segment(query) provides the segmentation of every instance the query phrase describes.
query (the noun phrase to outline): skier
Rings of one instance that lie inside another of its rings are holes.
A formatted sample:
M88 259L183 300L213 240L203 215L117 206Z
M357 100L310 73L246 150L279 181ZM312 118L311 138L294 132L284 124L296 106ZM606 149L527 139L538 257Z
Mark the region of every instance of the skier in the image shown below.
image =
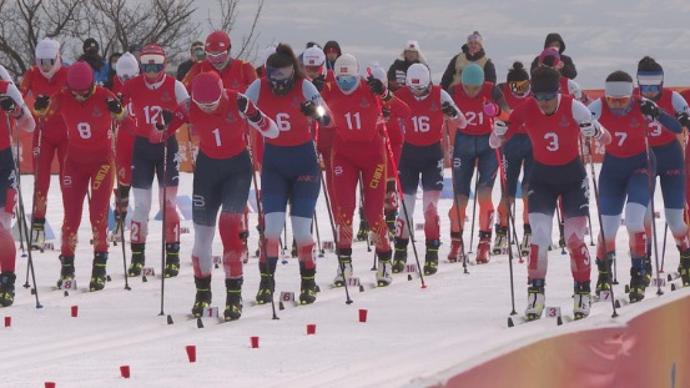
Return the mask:
M633 81L630 75L622 71L615 71L607 77L605 85L605 97L595 101L589 106L594 118L611 132L612 142L606 146L606 150L599 177L599 204L605 241L599 236L597 251L597 266L599 273L596 288L596 294L609 289L611 282L611 268L615 251L616 234L621 221L621 215L625 204L625 224L628 231L631 263L631 276L629 298L632 303L644 299L645 277L649 276L645 269L646 241L644 219L650 199L648 175L649 173L646 154L645 139L649 122L656 122L677 133L682 129L675 119L657 108L653 102L633 95Z
M53 159L57 156L60 175L67 147L67 135L65 125L60 115L55 115L46 120L38 119L38 130L34 132L33 142L35 189L33 204L31 232L31 248L43 250L45 242L45 219L47 204L47 198L50 185ZM60 55L60 43L51 39L43 39L36 44L35 57L35 65L26 71L23 77L20 89L25 98L30 98L34 100L34 110L43 110L47 107L49 98L66 86L67 68L62 66Z
M292 229L297 247L300 266L301 285L299 298L300 304L312 304L316 298L314 242L311 232L312 219L320 188L320 169L311 133L312 121L319 118L322 124L328 124L327 116L323 117L317 112L327 108L315 86L304 75L290 46L281 43L266 61L266 77L252 83L245 94L267 115L275 121L280 132L279 137L266 140L261 173L262 201L265 223L265 237L259 263L261 278L256 300L260 304L272 302L275 285L274 275L278 258L280 235L285 224L286 206L290 202Z
M531 168L533 162L531 144L524 127L521 127L501 149L506 179L506 185L502 189L500 202L498 208L498 221L495 226L496 237L492 251L495 254L502 254L507 248L507 236L510 224L508 207L514 203L516 195L518 178L522 169L522 180L521 184L523 207L523 240L520 246L522 256L529 255L531 232L528 216L528 179ZM510 108L514 109L530 99L530 92L529 75L521 62L515 62L508 72L506 82L498 85L502 92Z
M462 242L462 231L470 190L470 186L476 163L478 174L477 195L479 206L479 237L476 260L478 264L488 263L491 238L491 227L494 210L491 195L498 165L495 151L490 148L488 143L494 118L500 111L508 112L509 108L500 90L492 83L484 80L484 72L479 65L469 64L463 70L460 84L452 86L449 93L466 118L466 127L458 130L455 136L453 159L455 200L449 212L452 244L449 256L449 261L456 261Z
M386 153L387 157L387 163L386 194L384 202L384 218L390 234L391 238L395 237L396 221L398 214L398 197L396 177L399 172L394 168L399 165L404 139L405 132L412 129L411 114L409 106L394 94L386 101L382 101L382 113L387 132L391 150L391 154ZM372 75L383 83L387 88L388 84L387 74L383 68L375 64L372 68ZM363 210L360 206L360 215L363 215Z
M136 136L134 143L132 162L132 181L134 200L134 207L130 229L131 251L131 261L128 271L129 276L139 276L145 263L145 249L148 232L148 221L151 205L151 190L155 174L158 178L160 202L163 198L162 190L166 191L166 203L160 205L165 212L165 268L163 276L170 277L177 276L180 266L179 255L180 245L179 216L176 209L176 196L179 179L179 165L178 144L175 137L169 137L164 144L154 137L156 124L163 124L163 111L175 111L179 104L190 98L183 84L165 73L166 54L159 45L149 44L142 49L140 56L142 74L128 81L122 91L122 97L127 103L136 119Z
M223 87L220 77L214 72L199 73L192 81L192 104L183 103L178 109L166 135L172 134L183 122L194 126L200 138L200 149L195 167L193 189L193 213L195 236L192 258L197 295L191 313L196 317L201 317L205 308L211 304L211 277L213 265L211 251L219 207L221 211L218 227L223 245L223 264L225 272L226 302L223 318L227 321L239 319L242 312L241 290L243 281L242 258L245 247L241 234L246 228L243 214L247 201L252 177L251 162L245 139L244 125L238 125L247 120L250 126L263 136L274 138L278 136L278 129L274 121L266 116L242 94Z
M66 281L74 279L74 262L78 228L81 222L84 198L90 191L89 211L93 235L94 256L91 280L89 286L90 291L97 291L104 288L106 279L106 265L108 257L108 243L106 237L108 218L108 204L113 186L113 168L112 133L111 129L113 120L120 120L125 116L125 111L116 96L105 88L95 85L92 70L86 62L80 61L69 67L67 78L67 87L51 98L47 111L39 112L49 119L51 115L60 114L66 125L68 141L67 152L63 165L63 172L62 176L64 219L62 228L61 271L58 288Z
M682 275L684 285L690 284L690 242L688 236L688 227L684 219L685 193L685 169L682 149L676 135L657 121L649 123L647 138L656 163L656 174L660 179L661 189L664 201L664 210L666 222L674 238L681 257L679 271ZM657 103L659 108L681 120L681 124L687 126L689 122L688 117L690 110L687 103L680 94L667 88L663 87L664 74L662 66L652 58L647 56L641 59L638 64L637 79L639 86L639 94ZM647 232L647 245L646 275L645 285L651 281L651 254L652 230L651 226L652 220L651 211L648 207L645 223ZM653 179L654 187L657 179Z
M403 211L397 219L398 233L395 238L395 250L392 271L398 273L404 270L407 259L407 248L410 234L413 230L408 222L412 223L419 181L421 176L423 195L423 211L425 222L426 249L424 271L427 276L437 272L438 260L438 250L440 246L440 228L437 208L443 186L443 152L440 141L443 135L444 119L455 120L460 128L464 128L467 124L464 116L457 107L451 96L439 86L432 84L428 66L421 64L413 64L407 71L405 83L406 87L398 90L395 94L408 105L412 116L412 127L407 130L398 171L403 193L403 199L407 213Z
M131 104L127 103L125 106L127 113L126 117L119 125L117 129L115 147L116 151L115 154L117 185L115 192L115 208L114 213L116 224L113 233L113 241L119 241L122 234L121 228L125 228L125 222L129 205L129 195L131 187L132 177L132 157L136 130L135 125L135 118L132 112ZM118 60L115 65L116 75L113 79L112 91L119 97L122 103L122 92L124 88L124 84L135 77L139 74L139 64L136 58L133 54L126 52Z
M15 201L18 188L16 178L17 171L11 146L12 126L27 132L32 132L36 124L30 110L25 103L20 92L12 82L4 79L0 81L0 215L0 307L6 307L12 305L14 301L16 276L15 272L16 256L16 249L14 239L12 235L12 219L14 215ZM14 134L16 141L19 141L16 134Z
M591 301L590 282L590 260L584 237L587 228L588 190L586 171L579 157L578 141L580 135L607 144L612 140L609 134L592 116L588 108L578 101L559 92L559 73L555 69L540 67L532 73L531 86L533 98L518 107L511 113L508 126L502 120L494 123L491 143L492 147L499 147L524 125L531 142L534 162L529 179L529 218L533 233L528 266L528 305L525 314L528 321L541 318L545 301L545 281L553 218L557 197L562 197L564 207L565 233L571 260L571 269L574 280L574 315L577 320L589 314Z
M334 146L332 160L334 191L334 214L338 230L337 253L339 262L338 271L334 282L336 286L342 286L352 275L352 219L355 208L355 191L361 173L364 209L365 217L372 232L379 263L376 279L378 286L387 286L392 282L391 271L391 250L387 228L383 219L383 211L386 186L386 133L382 134L377 124L382 117L381 98L388 100L392 96L382 82L370 75L366 82L361 78L356 58L350 54L344 54L337 59L334 67L337 87L325 97L333 113L333 117L336 123L336 139Z

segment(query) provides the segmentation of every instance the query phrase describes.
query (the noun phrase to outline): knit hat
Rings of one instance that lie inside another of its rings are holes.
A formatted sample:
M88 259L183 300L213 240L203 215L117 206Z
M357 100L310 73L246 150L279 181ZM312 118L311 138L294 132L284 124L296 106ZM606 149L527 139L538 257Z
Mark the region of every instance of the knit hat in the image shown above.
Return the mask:
M560 62L560 55L559 51L554 48L545 48L540 54L538 58L538 62L540 65L544 65L548 66L553 67L557 66Z
M639 85L659 85L663 83L664 72L662 66L658 63L651 57L646 56L639 61L637 71L637 77Z
M483 38L481 34L477 31L474 31L472 34L468 35L467 39L467 43L474 41L483 46Z
M468 65L462 70L461 79L462 84L470 86L474 86L483 85L485 78L484 71L482 67L473 63Z
M532 72L531 83L531 89L533 93L557 93L559 90L560 73L555 69L548 67L538 67Z
M509 69L507 76L507 82L522 81L529 80L529 75L525 69L524 70L524 66L521 62L517 61L513 63L513 67Z
M414 40L410 40L406 43L404 51L409 51L420 52L420 47L418 41Z

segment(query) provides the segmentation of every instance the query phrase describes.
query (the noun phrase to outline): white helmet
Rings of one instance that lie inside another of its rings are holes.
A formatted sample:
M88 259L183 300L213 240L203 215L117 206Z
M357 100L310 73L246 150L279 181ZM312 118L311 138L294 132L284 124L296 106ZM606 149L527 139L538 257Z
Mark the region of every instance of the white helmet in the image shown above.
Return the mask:
M136 77L139 73L139 64L135 56L128 52L124 52L120 57L116 63L115 68L117 75L121 80L125 80L130 79Z
M419 63L415 63L408 68L406 75L406 86L411 90L414 95L421 96L426 95L431 85L430 72L426 65Z
M334 70L335 76L358 76L359 72L358 64L356 59L353 55L349 54L342 54L336 61L334 65Z
M51 78L61 67L60 52L60 43L54 39L45 38L37 43L35 50L35 60L40 72L47 78ZM45 61L51 61L52 65L49 71L45 72L40 64Z
M317 46L313 46L306 49L302 54L302 62L303 66L322 66L325 62L325 55L323 51Z
M372 76L377 79L380 80L383 84L387 86L388 82L386 70L377 63L376 63L371 67L372 71Z

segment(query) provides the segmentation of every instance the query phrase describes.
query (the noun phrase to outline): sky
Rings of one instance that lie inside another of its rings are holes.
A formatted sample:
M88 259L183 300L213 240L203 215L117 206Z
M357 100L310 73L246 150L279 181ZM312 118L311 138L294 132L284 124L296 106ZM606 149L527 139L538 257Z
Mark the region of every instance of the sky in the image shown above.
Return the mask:
M571 0L566 2L550 0L484 1L432 0L417 1L327 0L302 0L298 1L266 0L258 27L260 48L278 42L289 43L299 53L306 42L312 40L322 44L331 39L337 40L345 52L355 55L363 66L378 63L387 69L408 40L417 40L429 63L434 81L438 82L450 59L458 53L468 34L477 29L483 36L485 50L496 66L499 81L504 81L507 71L516 59L528 63L542 50L545 36L551 32L560 32L566 43L566 54L573 58L579 73L576 80L585 88L601 88L608 73L620 69L634 74L637 62L645 55L652 55L665 68L667 86L690 86L690 1L676 0ZM256 8L256 1L242 0L237 25L230 34L238 41L247 30ZM216 8L214 0L197 1L198 11L196 17L205 20Z

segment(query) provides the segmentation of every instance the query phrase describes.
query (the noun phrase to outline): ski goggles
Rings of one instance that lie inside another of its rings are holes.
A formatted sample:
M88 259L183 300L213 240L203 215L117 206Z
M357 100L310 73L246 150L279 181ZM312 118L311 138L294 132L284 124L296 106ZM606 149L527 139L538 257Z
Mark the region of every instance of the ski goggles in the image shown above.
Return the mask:
M55 65L56 61L54 58L38 58L37 61L38 65L41 66L51 66L51 67Z
M508 82L508 85L512 93L519 95L523 95L527 93L529 91L530 85L530 81L528 80L524 80L520 81L512 81Z
M540 101L548 101L554 99L558 96L558 92L539 92L537 93L533 93L533 96L535 100Z
M210 52L206 51L206 57L210 63L215 64L219 64L223 63L227 60L228 56L228 51L214 52Z
M194 99L193 100L194 103L203 111L207 112L211 112L213 111L219 106L221 98L219 97L216 101L204 103L202 103Z
M148 63L142 63L141 65L141 69L143 73L159 73L163 71L165 66L164 64Z
M658 84L656 85L639 85L639 89L642 94L652 95L656 95L660 93L662 88L662 86Z

